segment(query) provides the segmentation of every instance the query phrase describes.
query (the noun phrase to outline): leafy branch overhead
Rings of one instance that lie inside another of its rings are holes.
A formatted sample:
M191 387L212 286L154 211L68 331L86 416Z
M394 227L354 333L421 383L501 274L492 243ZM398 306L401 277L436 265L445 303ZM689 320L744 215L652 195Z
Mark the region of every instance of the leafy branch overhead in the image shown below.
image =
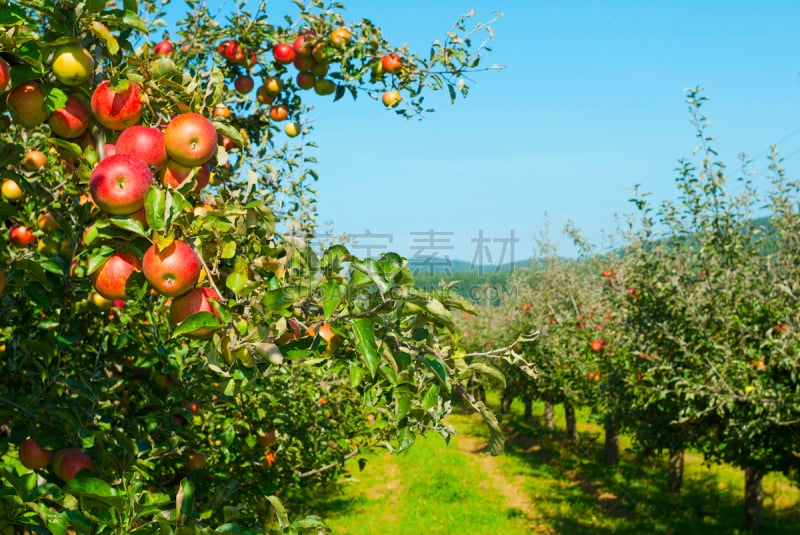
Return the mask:
M0 354L7 366L0 376L0 457L3 473L0 527L5 529L54 532L185 533L318 532L325 524L302 508L303 496L332 484L345 470L345 461L375 446L403 450L424 432L453 433L441 420L449 412L463 352L452 312L468 306L447 293L428 294L417 288L406 260L393 253L361 260L341 244L323 244L316 234L316 181L311 107L329 105L346 96L367 95L402 117L423 116L425 97L438 90L467 95L467 76L480 70L492 34L489 23L468 28L474 12L460 19L446 39L422 54L388 42L372 21L347 22L341 3L296 2L297 13L281 18L266 4L185 2L189 10L174 24L174 6L156 0L14 1L0 11L0 162L4 169L0 214L7 229L0 237Z

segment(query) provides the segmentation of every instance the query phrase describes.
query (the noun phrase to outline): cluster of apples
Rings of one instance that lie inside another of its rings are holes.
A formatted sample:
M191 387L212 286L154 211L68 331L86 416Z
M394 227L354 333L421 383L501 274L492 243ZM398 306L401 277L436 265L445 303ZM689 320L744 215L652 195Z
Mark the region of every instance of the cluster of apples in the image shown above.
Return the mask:
M49 464L53 473L61 480L68 483L82 470L94 471L94 463L90 456L81 449L72 447L60 449L54 453L40 445L34 438L27 438L20 446L18 452L20 462L26 467L33 470L40 470L46 468Z
M218 133L210 120L201 114L188 112L173 117L167 125L152 127L140 125L143 109L141 90L136 83L126 80L113 84L107 80L95 86L88 106L79 96L69 95L65 106L48 115L45 109L45 91L38 81L23 81L8 92L7 103L13 119L24 127L33 128L47 121L54 135L73 140L86 133L93 119L117 138L96 148L102 157L90 175L89 184L91 199L106 215L136 218L146 227L147 221L144 207L146 195L158 176L166 187L197 193L209 182L211 171L209 162L217 153ZM133 251L117 251L91 274L97 294L110 301L127 298L126 286L131 274L140 270L153 289L162 295L172 298L170 317L175 325L201 310L217 314L209 301L221 298L212 288L195 288L200 276L202 263L191 244L177 239L160 247L153 244L140 259ZM89 82L94 73L94 60L88 51L75 44L60 47L53 55L51 69L57 81L67 88L80 86ZM11 227L10 240L23 248L36 240L31 229L19 224ZM0 92L9 85L10 71L8 63L0 58ZM3 194L7 199L22 194L18 185L3 183ZM208 335L207 330L189 335ZM171 53L162 46L161 54Z
M351 42L352 34L347 28L342 27L334 29L326 39L311 31L304 31L298 34L293 42L280 42L273 45L272 54L274 62L280 66L293 65L298 71L293 82L300 90L312 90L319 95L324 96L332 94L336 91L336 83L327 77L331 64L335 59L339 51ZM257 91L256 98L259 103L271 106L269 116L274 121L284 121L291 115L289 108L280 99L285 82L278 76L266 76ZM219 44L217 50L224 59L249 71L257 64L257 56L255 51L245 48L238 40L226 39ZM385 74L396 75L400 73L404 66L403 58L397 53L388 53L375 62L372 75L377 79ZM235 90L244 95L249 94L256 85L250 73L238 75L234 82ZM401 102L402 97L399 91L393 89L385 92L382 97L382 101L386 107L393 108ZM300 132L297 123L289 123L284 129L292 137Z
M216 153L218 134L210 120L198 113L186 112L172 118L164 129L138 125L129 126L121 130L115 144L106 145L106 157L97 164L89 179L90 193L96 205L108 215L134 217L146 225L145 198L154 181L154 173L158 174L165 186L197 192L207 184L211 174L209 162ZM173 298L169 316L176 326L193 314L203 311L216 313L210 301L221 298L212 288L195 288L203 268L200 259L190 243L176 239L165 246L151 245L141 259L131 251L119 251L112 254L92 275L96 291L107 299L123 299L127 297L126 287L131 274L140 271L153 289L162 295ZM100 107L96 119L103 125L115 131L141 113L141 104L135 84L130 83L127 90L117 93L115 98L123 103L110 108ZM108 89L107 82L102 82L95 91L95 95ZM189 333L193 336L207 336L208 330Z

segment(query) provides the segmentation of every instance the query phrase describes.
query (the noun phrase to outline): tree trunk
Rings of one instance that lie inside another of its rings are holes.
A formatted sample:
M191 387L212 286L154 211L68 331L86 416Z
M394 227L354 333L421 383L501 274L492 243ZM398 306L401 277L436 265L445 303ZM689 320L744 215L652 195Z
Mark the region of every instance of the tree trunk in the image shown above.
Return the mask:
M546 400L544 408L544 422L546 428L552 430L555 428L554 415L554 404Z
M523 397L524 407L524 421L528 422L532 421L533 417L532 412L532 396L528 395Z
M568 440L575 443L578 443L580 438L577 429L575 414L575 409L570 403L566 402L564 403L565 417L566 429Z
M501 402L501 414L510 414L511 407L513 400L513 396L508 389L503 391Z
M744 504L745 514L742 526L743 530L752 533L759 533L761 529L763 510L763 492L762 481L764 474L762 470L749 467L745 469L745 500Z
M683 447L677 447L669 449L669 462L667 478L667 492L675 494L680 493L682 485L684 466L684 451Z
M614 466L619 463L619 435L617 426L609 422L606 422L605 429L605 443L604 452L605 462L610 465Z

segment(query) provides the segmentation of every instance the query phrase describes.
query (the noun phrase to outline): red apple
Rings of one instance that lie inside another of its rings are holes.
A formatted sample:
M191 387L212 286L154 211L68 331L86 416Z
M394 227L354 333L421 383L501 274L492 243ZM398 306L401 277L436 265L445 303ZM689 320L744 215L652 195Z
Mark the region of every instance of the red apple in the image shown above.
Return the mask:
M14 121L28 128L32 128L44 122L48 116L47 112L42 108L46 97L39 83L31 81L27 81L19 84L12 89L7 96L7 105Z
M0 57L0 94L7 89L10 83L10 67L6 60Z
M606 344L604 340L601 339L597 339L592 341L590 345L590 349L595 352L598 352L604 348Z
M26 154L21 163L25 170L31 172L41 171L45 166L48 160L47 155L40 151L36 150L29 150Z
M133 272L137 271L141 271L141 262L137 255L129 251L125 251L112 254L97 270L92 273L92 277L96 291L106 299L123 299L127 298L126 287L128 281Z
M257 56L254 50L246 50L245 53L244 58L238 63L249 70L251 70L257 63Z
M67 139L71 139L79 137L88 129L91 118L91 114L87 105L79 98L70 94L64 107L54 111L50 116L48 120L51 130L56 136Z
M154 55L165 56L169 56L175 50L171 42L167 40L162 40L154 46L153 51Z
M243 95L250 93L254 87L254 81L252 77L248 75L241 75L236 78L234 82L234 86L237 92Z
M197 167L190 167L184 166L174 161L169 160L163 172L162 176L164 184L177 190L189 176L193 173L191 180L195 185L192 191L197 193L208 184L211 172L210 167L207 163Z
M395 74L399 73L402 67L402 59L399 55L394 53L384 55L381 61L381 64L384 72L391 74Z
M311 57L313 50L313 44L314 38L313 34L306 32L298 36L293 43L293 48L295 52L296 56L305 57Z
M352 37L351 33L348 29L343 27L339 27L331 32L330 39L333 44L341 47L349 43Z
M224 105L220 104L216 105L211 115L214 117L231 118L231 109Z
M28 438L19 446L19 458L21 463L26 467L33 470L38 470L47 466L51 460L52 452L44 448L33 438Z
M158 129L144 126L135 125L123 130L116 141L115 149L117 154L127 154L135 157L158 170L165 166L167 161L167 157L164 134Z
M122 130L139 122L142 112L142 105L139 86L133 82L129 82L127 89L117 92L113 91L109 86L109 81L103 81L95 90L91 99L91 107L97 121L104 126L112 130Z
M277 122L287 119L289 112L288 108L284 105L278 105L271 107L269 115L271 119Z
M310 72L314 67L316 65L316 61L310 56L302 56L296 55L293 61L293 63L296 69L302 72Z
M174 117L166 128L165 137L166 150L170 158L182 165L190 167L197 167L207 162L217 151L217 132L211 121L198 113L188 112Z
M276 96L272 94L264 84L258 88L256 95L256 99L258 103L263 104L272 104L276 100Z
M36 238L32 231L25 226L20 224L16 224L11 227L9 234L9 238L13 245L17 247L26 247L33 243L36 239Z
M225 59L234 63L240 63L246 59L246 52L239 42L234 40L224 40L218 47L218 51Z
M76 474L82 470L92 471L94 467L92 459L79 448L66 448L58 451L53 455L52 462L52 469L55 475L65 482L69 482L74 478Z
M144 205L145 196L153 181L153 176L147 164L135 157L125 154L116 154L105 159L96 166L89 179L90 192L93 200L103 211L113 215L128 215L140 210Z
M299 72L296 78L296 83L299 88L306 90L313 88L316 80L313 74L306 72Z
M192 289L197 282L201 271L201 262L191 246L183 241L177 240L159 252L157 245L152 245L145 253L142 260L142 270L145 277L148 281L160 294L171 297L176 297Z
M173 299L170 309L170 320L173 326L178 326L189 317L200 312L210 312L219 318L218 314L212 305L211 300L219 301L220 297L218 293L212 288L203 287L205 288L195 288ZM191 338L205 338L211 335L217 329L202 328L183 334Z
M221 135L219 139L220 145L228 152L236 151L237 147L232 139L226 136Z
M278 63L285 64L292 63L295 58L296 53L292 45L284 43L281 43L274 46L273 51L273 55L275 59Z

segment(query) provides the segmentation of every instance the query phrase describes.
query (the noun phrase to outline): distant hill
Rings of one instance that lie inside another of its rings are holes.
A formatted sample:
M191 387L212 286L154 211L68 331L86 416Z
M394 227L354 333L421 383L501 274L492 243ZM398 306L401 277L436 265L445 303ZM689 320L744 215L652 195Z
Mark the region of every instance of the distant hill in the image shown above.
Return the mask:
M513 273L527 269L531 267L531 260L527 259L509 263L505 263L498 266L490 265L477 265L467 261L459 260L449 260L447 264L441 263L434 265L430 263L410 262L417 286L429 292L440 288L442 283L448 283L457 282L453 289L464 298L472 302L485 302L487 295L493 296L492 302L504 292L509 278Z

